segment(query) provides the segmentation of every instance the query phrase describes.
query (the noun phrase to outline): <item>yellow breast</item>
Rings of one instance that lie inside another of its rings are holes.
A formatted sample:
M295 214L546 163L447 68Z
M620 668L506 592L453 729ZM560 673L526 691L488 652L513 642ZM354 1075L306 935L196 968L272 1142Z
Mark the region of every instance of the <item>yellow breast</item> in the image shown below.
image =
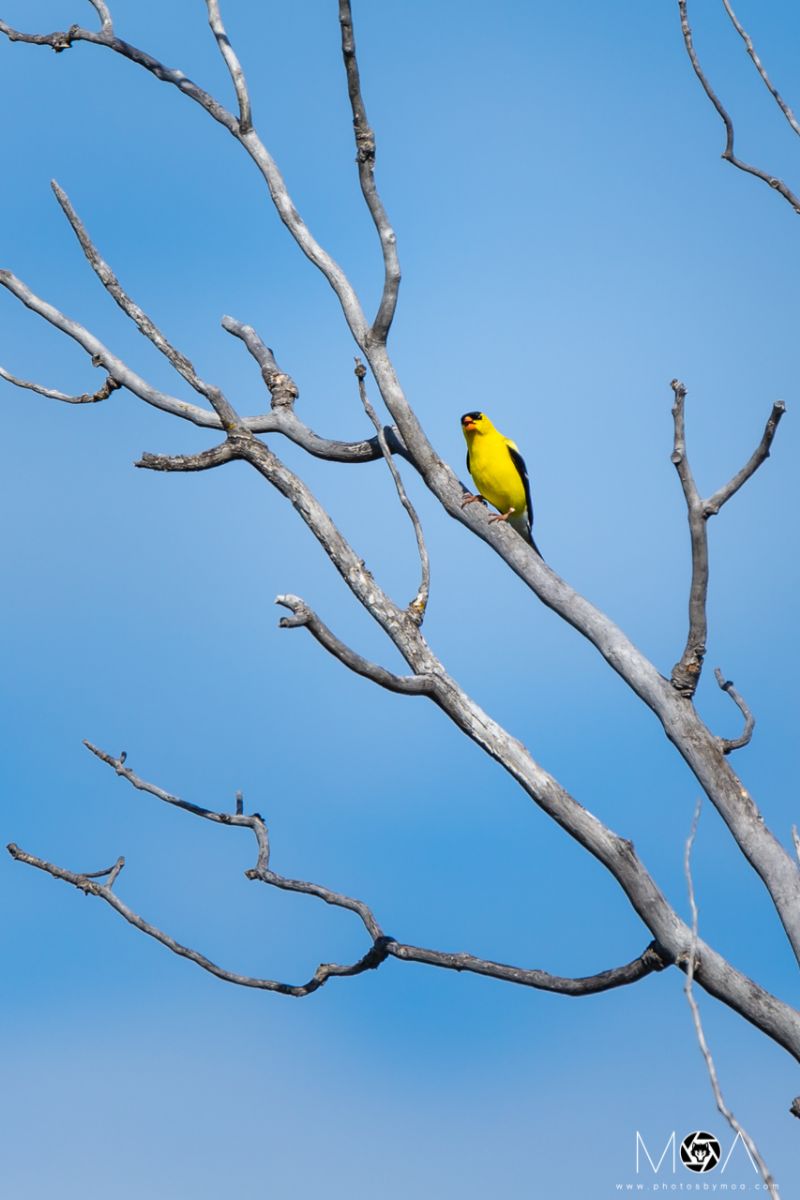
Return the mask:
M470 473L480 494L502 513L513 507L517 515L526 511L526 498L523 480L509 453L506 439L498 433L473 436L469 441L469 459Z

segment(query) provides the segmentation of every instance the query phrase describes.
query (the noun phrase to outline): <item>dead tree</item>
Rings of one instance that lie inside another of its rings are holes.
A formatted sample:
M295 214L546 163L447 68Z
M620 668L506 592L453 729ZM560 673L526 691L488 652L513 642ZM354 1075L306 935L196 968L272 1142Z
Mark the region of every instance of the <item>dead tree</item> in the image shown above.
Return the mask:
M181 944L131 910L116 891L123 858L106 870L80 875L10 844L12 856L103 900L134 926L225 981L299 997L319 989L332 976L352 976L378 967L389 958L481 974L521 985L580 996L637 982L653 972L674 966L800 1060L800 1013L741 972L679 916L626 837L615 832L566 790L519 740L482 709L451 674L421 633L430 589L429 561L420 520L405 490L400 468L414 470L447 514L485 542L540 601L588 641L653 715L721 816L741 853L765 886L792 949L800 957L800 874L795 856L767 826L749 788L731 766L731 754L749 743L754 723L746 702L719 671L716 679L742 714L742 735L723 739L703 722L693 702L707 652L708 524L767 459L785 406L773 403L760 440L748 461L707 497L699 492L689 463L685 428L686 387L672 380L674 432L672 457L685 498L691 542L691 581L687 641L670 673L661 672L606 615L571 587L512 530L490 522L482 505L463 506L465 490L456 472L439 456L408 401L389 354L388 341L398 300L400 273L396 237L375 182L375 140L362 96L349 0L338 0L342 53L353 120L358 174L365 204L373 221L383 259L383 287L376 313L369 317L348 277L307 227L253 121L251 99L239 59L223 28L218 0L206 0L209 23L230 76L237 103L231 110L187 77L116 34L109 5L92 0L101 28L74 26L60 33L24 33L0 21L5 38L63 51L109 50L175 88L226 130L255 165L279 216L301 251L331 286L352 338L356 359L355 386L375 434L356 442L334 441L313 431L296 411L297 384L253 327L227 315L221 323L252 358L271 400L269 412L245 416L217 384L206 381L129 295L99 251L63 189L54 183L55 195L93 271L114 301L198 396L192 404L155 387L86 328L40 297L8 270L0 270L0 284L29 310L74 341L106 376L100 388L76 396L1 372L8 382L65 403L98 403L120 389L174 417L210 431L215 442L202 452L182 455L143 454L136 466L149 471L200 472L243 461L290 502L352 594L409 666L401 676L365 658L333 632L305 598L279 595L283 628L302 628L348 669L389 692L426 698L512 777L522 791L612 875L645 928L647 943L629 962L586 978L563 978L535 969L409 944L387 936L369 905L316 883L286 878L271 869L268 827L259 813L209 811L142 780L120 757L88 744L89 749L128 783L200 819L251 831L257 857L247 876L270 886L311 895L354 913L366 932L365 953L353 964L321 964L304 985L237 975ZM346 465L385 459L414 532L419 552L419 580L409 604L389 597L306 484L278 455L281 437L313 456ZM730 121L703 76L691 44L684 0L679 10L692 63L728 129L727 158L736 165ZM384 427L368 396L373 388L392 420ZM745 166L791 201L795 198L767 174Z

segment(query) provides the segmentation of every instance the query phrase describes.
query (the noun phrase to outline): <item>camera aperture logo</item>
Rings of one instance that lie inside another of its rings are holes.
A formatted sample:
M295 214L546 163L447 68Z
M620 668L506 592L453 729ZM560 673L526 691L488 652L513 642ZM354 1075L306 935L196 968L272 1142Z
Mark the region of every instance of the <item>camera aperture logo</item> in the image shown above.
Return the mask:
M718 1165L721 1155L721 1144L712 1134L702 1131L695 1131L684 1138L680 1146L680 1158L682 1163L688 1170L699 1173L712 1171Z
M648 1144L641 1132L637 1129L635 1144L635 1167L637 1177L663 1178L679 1176L685 1170L695 1175L715 1172L715 1176L729 1180L735 1175L752 1179L751 1173L760 1174L741 1132L736 1133L729 1145L708 1131L696 1130L681 1137L673 1130L662 1144L661 1138ZM671 1186L653 1182L653 1188Z

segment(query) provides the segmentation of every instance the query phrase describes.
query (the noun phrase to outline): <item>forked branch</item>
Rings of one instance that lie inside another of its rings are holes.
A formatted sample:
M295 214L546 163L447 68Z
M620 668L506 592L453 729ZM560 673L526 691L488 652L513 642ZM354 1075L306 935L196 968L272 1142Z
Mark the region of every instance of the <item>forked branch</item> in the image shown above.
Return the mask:
M727 501L749 480L758 468L768 458L778 424L786 409L781 400L774 404L760 442L748 461L729 481L705 500L700 495L692 473L686 448L685 409L686 386L676 378L671 384L674 395L673 417L674 423L674 438L672 460L679 477L686 502L691 541L692 572L689 602L689 630L685 647L680 660L673 668L671 677L674 688L689 699L693 696L699 681L706 651L707 629L707 601L709 578L709 565L707 520L716 515ZM729 749L738 748L732 744Z

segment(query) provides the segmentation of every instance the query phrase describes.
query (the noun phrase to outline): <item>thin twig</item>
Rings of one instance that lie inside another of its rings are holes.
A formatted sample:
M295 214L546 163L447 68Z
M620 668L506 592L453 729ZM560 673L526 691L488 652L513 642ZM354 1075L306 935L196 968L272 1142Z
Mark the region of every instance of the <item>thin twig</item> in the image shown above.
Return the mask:
M258 868L268 869L270 850L268 831L263 819L258 813L248 814L217 812L198 806L171 794L156 785L143 780L126 765L122 756L114 757L85 739L84 744L91 753L108 765L134 788L153 796L163 802L218 824L247 828L251 830L256 840L258 851Z
M94 872L89 872L81 873L81 878L92 879L102 878L107 876L116 878L125 863L124 857L119 857L113 865L106 869Z
M747 745L751 740L755 725L755 720L745 701L735 688L732 681L724 679L721 670L717 667L715 671L715 677L720 688L728 694L737 706L744 717L745 723L742 734L737 739L720 739L724 755Z
M785 403L781 400L774 403L760 442L748 461L731 479L703 503L703 512L706 517L716 515L725 503L746 483L759 467L770 455L771 446L779 423L786 410Z
M194 390L207 397L210 388L198 375L191 361L171 344L163 333L133 299L126 293L112 269L99 253L68 197L56 180L51 180L51 187L79 242L87 260L104 287L122 310L137 326L142 334L165 356L174 368Z
M433 689L432 679L424 675L398 676L384 668L365 659L341 641L299 597L288 594L276 596L275 603L289 609L294 614L290 617L282 617L279 622L280 628L292 628L305 627L324 648L356 674L367 678L390 691L403 694L430 695Z
M353 119L359 177L362 191L380 239L384 263L384 284L380 305L370 332L375 341L385 343L395 313L401 276L395 233L390 223L376 186L374 175L376 148L375 134L369 124L362 95L353 28L350 0L339 0L339 15L343 56Z
M239 107L239 128L242 135L248 133L252 128L251 105L245 77L239 60L231 45L222 22L218 0L206 0L209 23L234 85Z
M734 151L734 128L731 118L714 91L701 67L694 47L691 29L688 21L687 0L678 0L681 25L684 42L692 67L707 96L723 122L726 133L726 143L721 157L740 170L762 180L786 199L796 213L800 213L800 199L778 178L738 158Z
M734 1132L740 1136L751 1158L756 1165L772 1200L779 1200L777 1187L754 1141L727 1106L722 1095L714 1062L706 1040L698 1006L693 994L693 986L698 948L698 913L691 870L691 854L701 812L702 802L701 797L697 802L689 835L686 843L684 855L684 872L686 877L691 916L692 939L686 966L686 976L684 989L691 1011L697 1039L705 1061L717 1108Z
M71 395L24 380L13 375L0 366L0 377L19 388L30 390L45 397L70 404L89 404L103 401L121 386L111 375L107 376L105 382L97 391L92 394Z
M417 544L421 571L421 581L416 595L408 607L408 612L422 625L430 594L430 561L420 521L415 508L407 495L399 470L394 462L379 419L367 396L365 383L366 369L360 359L356 357L355 373L358 380L359 393L363 407L376 429L380 447L395 484L398 496L412 523Z
M774 98L793 130L800 136L800 127L791 109L783 99L769 78L750 37L739 21L729 1L723 0L723 4L736 30L744 42L748 53L765 85Z

